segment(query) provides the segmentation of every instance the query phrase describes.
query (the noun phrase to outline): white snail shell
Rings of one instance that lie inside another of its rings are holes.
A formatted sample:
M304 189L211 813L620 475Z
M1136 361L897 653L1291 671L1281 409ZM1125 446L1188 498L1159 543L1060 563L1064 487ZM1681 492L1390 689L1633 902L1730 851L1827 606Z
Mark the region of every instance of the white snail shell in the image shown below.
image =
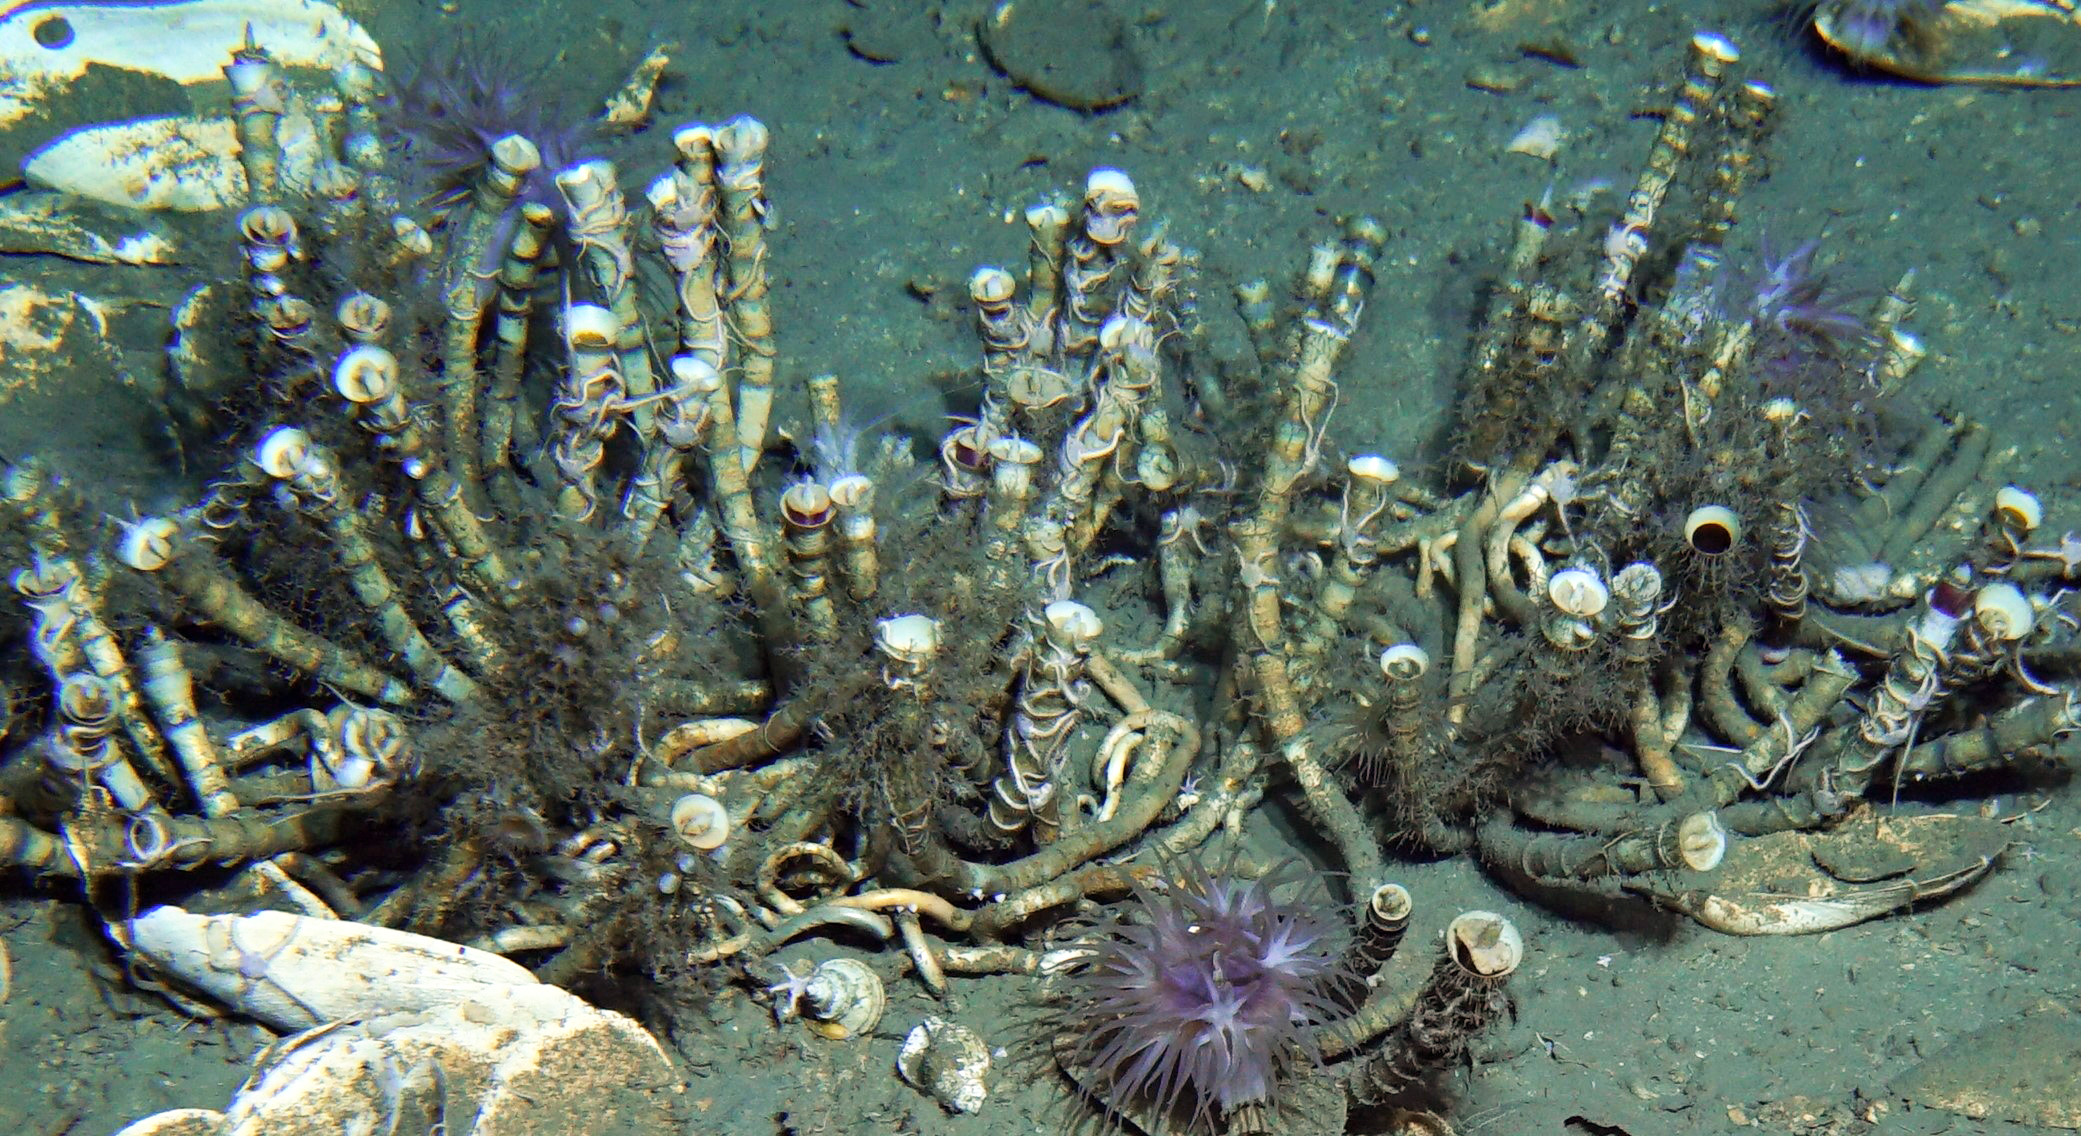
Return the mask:
M173 559L179 528L172 520L162 517L154 517L123 524L116 557L124 564L137 571L152 572L161 569Z
M590 304L573 304L567 310L565 316L565 335L567 344L575 350L605 350L615 345L620 333L620 324L613 311L603 306Z
M2043 521L2043 507L2036 495L2016 485L2007 485L1998 490L1994 499L1994 514L1998 520L2025 533L2033 532Z
M1007 304L1015 297L1016 283L1011 273L999 267L986 265L975 270L970 279L969 285L971 298L978 304Z
M1446 933L1447 951L1468 973L1481 978L1501 978L1513 972L1522 961L1524 947L1520 933L1508 919L1494 912L1476 910L1462 913L1451 922Z
M819 964L811 976L805 992L805 1023L809 1029L828 1039L841 1040L870 1032L881 1018L886 1004L884 988L880 978L865 964L853 959L834 959Z
M333 377L334 389L344 398L358 406L385 401L397 391L399 368L395 356L384 348L371 344L363 344L343 352L335 363Z
M1430 657L1424 649L1414 643L1402 643L1388 647L1381 652L1378 661L1379 669L1387 679L1397 682L1413 681L1423 676L1430 668Z
M1739 516L1730 508L1717 504L1700 506L1692 510L1685 519L1684 537L1692 549L1703 555L1714 556L1727 552L1739 544L1742 528Z
M1603 612L1610 599L1609 590L1593 570L1583 567L1569 567L1556 572L1549 579L1547 588L1548 598L1558 612L1580 619L1591 619Z
M1413 897L1405 886L1394 883L1386 883L1377 887L1369 899L1369 916L1382 923L1406 922L1414 912Z
M255 452L255 463L272 478L286 480L296 476L306 465L310 458L312 442L308 434L301 429L283 426L275 428L262 439Z
M1384 488L1399 479L1399 470L1396 463L1378 454L1363 454L1351 457L1346 463L1346 472L1353 480L1368 483L1376 487Z
M1087 654L1102 632L1103 622L1089 606L1073 600L1058 600L1046 605L1043 613L1046 626L1046 637L1053 646L1078 654Z
M1998 580L1979 589L1974 598L1974 619L1981 628L1996 639L2007 642L2020 639L2029 634L2035 623L2035 613L2029 598L2013 584Z
M976 1113L987 1095L986 1076L992 1062L989 1047L970 1028L930 1015L908 1033L897 1058L898 1072L907 1083L931 1096L952 1113Z
M1728 845L1726 830L1718 820L1716 812L1706 811L1687 816L1679 825L1677 832L1677 857L1688 867L1696 871L1710 871L1719 866L1725 855Z
M724 806L714 798L701 793L688 793L678 798L671 808L671 826L683 842L697 850L710 851L724 845L730 833L730 821Z
M894 661L915 668L920 668L930 663L940 647L939 622L926 615L913 613L896 616L879 621L876 627L876 643L882 653Z

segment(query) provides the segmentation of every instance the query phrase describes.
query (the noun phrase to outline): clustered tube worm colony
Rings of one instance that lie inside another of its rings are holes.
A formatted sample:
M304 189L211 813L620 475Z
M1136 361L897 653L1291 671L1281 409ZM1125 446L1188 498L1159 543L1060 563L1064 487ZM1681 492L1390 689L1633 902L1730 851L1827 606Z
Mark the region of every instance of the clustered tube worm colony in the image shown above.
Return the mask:
M885 1001L881 968L856 959L772 959L788 943L885 942L936 993L956 974L1040 974L1058 1024L1040 1042L1085 1099L1119 1119L1235 1132L1287 1130L1396 1100L1499 1016L1524 943L1500 916L1462 914L1416 996L1369 984L1414 917L1383 848L1470 849L1506 879L1641 892L1728 931L1780 934L1843 925L1964 884L1992 863L1966 829L1960 862L1827 904L1749 910L1706 877L1740 835L1854 826L1902 790L2035 757L2076 724L2061 581L2081 557L2035 543L2037 500L1994 478L2003 451L1968 418L1880 416L1923 353L1906 330L1907 281L1856 313L1821 278L1809 247L1742 274L1722 253L1774 108L1768 86L1736 80L1733 45L1701 34L1621 215L1609 222L1526 211L1470 353L1454 467L1432 485L1367 451L1326 469L1341 392L1367 380L1345 360L1387 234L1365 217L1313 253L1284 315L1259 284L1239 296L1265 369L1258 406L1220 389L1199 349L1187 252L1151 223L1127 174L1094 170L1078 200L1035 205L1027 267L974 273L984 395L923 464L846 416L837 379L789 374L769 306L764 127L749 119L675 129L664 169L635 197L605 160L550 171L557 204L530 199L542 153L523 136L494 138L471 193L429 231L398 205L372 73L343 71L339 157L308 187L279 179L265 53L241 52L239 129L254 203L238 216L240 272L201 291L177 320L175 376L229 440L201 499L136 514L31 459L7 467L3 533L18 595L0 856L37 874L174 890L204 865L239 866L219 904L272 888L311 911L423 931L514 955L558 983L620 969L654 976L661 1016L702 983L736 981L831 1039L872 1034ZM1268 798L1288 798L1323 832L1349 883L1350 918L1324 903L1326 879L1205 850ZM1270 435L1224 450L1246 419ZM1599 744L1622 763L1566 760ZM943 1099L974 1108L980 1081Z

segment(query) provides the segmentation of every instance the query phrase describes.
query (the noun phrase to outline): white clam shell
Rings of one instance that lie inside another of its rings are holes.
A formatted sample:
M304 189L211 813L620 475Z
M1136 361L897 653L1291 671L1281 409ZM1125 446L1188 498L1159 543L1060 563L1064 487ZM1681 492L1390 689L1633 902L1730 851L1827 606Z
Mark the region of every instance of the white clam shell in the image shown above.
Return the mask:
M228 1120L220 1111L209 1109L185 1108L162 1112L139 1120L122 1128L115 1136L229 1136Z
M250 915L203 915L164 905L141 914L121 927L134 951L156 968L234 1010L282 1030L305 1029L337 1020L426 1010L481 995L485 989L538 984L527 969L498 955L415 934L348 921L319 919L271 910Z
M29 116L43 100L61 93L95 64L165 78L184 85L222 80L222 68L249 36L282 66L330 70L351 61L380 69L380 50L367 32L337 8L314 0L168 0L140 3L46 1L16 5L0 16L0 127Z
M143 210L206 211L243 206L249 197L231 118L182 115L138 119L70 131L28 156L22 172L32 184L114 205ZM318 152L318 136L308 115L300 111L283 117L277 134L285 156L281 174L285 186L300 190L309 186Z
M9 252L45 252L84 262L131 265L155 265L176 263L178 253L174 239L158 220L127 211L117 214L81 202L64 194L27 191L0 198L0 249Z
M976 1113L987 1095L986 1077L992 1061L990 1049L972 1029L930 1015L908 1033L897 1058L898 1072L908 1084L932 1096L950 1113Z
M323 150L313 120L338 112L338 97L320 77L349 62L380 70L380 52L366 31L335 7L315 0L166 0L126 3L109 0L33 0L0 13L0 129L24 119L22 130L42 130L33 114L54 111L64 127L25 159L21 173L34 185L127 208L154 210L207 210L242 204L248 199L240 165L223 69L250 35L300 87L278 127L284 185L301 193L311 185ZM61 100L89 89L91 66L172 81L186 90L141 106L128 93L115 105L86 112ZM108 122L70 120L80 113L106 114ZM43 137L30 136L19 143L34 148Z

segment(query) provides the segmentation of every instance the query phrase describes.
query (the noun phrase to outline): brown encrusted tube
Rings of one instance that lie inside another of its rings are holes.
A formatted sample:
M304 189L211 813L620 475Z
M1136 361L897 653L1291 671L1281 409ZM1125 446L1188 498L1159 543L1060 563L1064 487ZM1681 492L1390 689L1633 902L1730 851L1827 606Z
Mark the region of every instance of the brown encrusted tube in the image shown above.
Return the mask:
M1401 884L1386 883L1377 887L1364 905L1358 929L1344 952L1334 980L1333 995L1341 1006L1355 1010L1365 1002L1375 975L1394 957L1404 937L1414 910L1413 897Z
M2026 755L2042 752L2057 739L2081 726L2081 709L2073 692L2028 699L1999 712L1974 727L1919 743L1900 760L1903 775L1913 780L1942 777L1956 777L1983 770L2003 767Z
M56 836L16 817L0 815L0 863L23 868L45 875L76 877L80 868L66 853L63 842Z
M693 750L688 756L687 765L693 772L710 774L744 767L779 755L797 743L826 706L842 702L850 698L869 681L879 681L870 674L852 684L817 695L805 690L796 692L779 706L755 729L718 743Z
M1509 1003L1502 987L1523 958L1523 942L1509 920L1490 912L1470 911L1456 918L1446 932L1446 947L1407 1018L1397 1026L1385 1047L1361 1066L1346 1084L1352 1100L1362 1105L1373 1105L1403 1092L1432 1071L1449 1065L1464 1054L1470 1041L1507 1010Z
M928 916L949 930L962 931L969 929L973 918L970 912L957 908L944 898L935 894L904 888L885 888L861 894L832 897L824 902L827 906L874 911L892 908L912 911Z
M1449 718L1456 723L1464 718L1466 701L1474 685L1484 607L1486 572L1482 557L1485 536L1506 501L1518 495L1529 475L1520 470L1499 470L1472 513L1460 527L1454 549L1456 586L1459 590L1448 693L1450 697Z
M782 867L788 860L806 858L814 861L832 875L840 888L847 886L855 879L853 868L829 845L806 841L789 842L773 851L761 862L757 872L757 888L760 898L769 906L784 915L800 915L805 909L805 905L781 889L779 882Z
M109 817L67 827L67 842L93 873L167 867L184 870L207 864L223 865L271 858L282 853L336 845L341 839L348 817L360 809L337 804L284 810L243 809L214 818L141 814L131 817ZM362 809L373 798L363 798Z
M996 944L984 946L945 946L940 953L939 961L944 972L964 975L1035 974L1040 972L1043 956L1039 951L1010 945Z
M896 933L890 920L877 912L822 904L781 922L763 932L743 931L688 953L687 961L692 964L710 963L741 954L750 960L763 957L794 939L826 926L843 926L862 931L884 942Z
M1084 898L1127 895L1138 885L1152 887L1160 881L1160 870L1153 864L1123 865L1092 865L994 902L976 913L969 929L976 937L988 941L996 939L1034 915Z
M979 864L946 855L932 865L935 888L953 894L980 897L1006 896L1055 880L1095 857L1123 845L1147 829L1175 797L1201 743L1200 729L1189 720L1164 711L1144 711L1151 726L1164 726L1177 733L1176 739L1155 735L1152 742L1158 749L1151 759L1158 772L1147 783L1137 778L1129 783L1132 789L1113 818L1066 833L1055 843L1021 859L1003 865ZM978 939L1002 924L993 922L979 931L971 927Z
M413 698L411 688L350 650L292 624L247 592L201 541L182 541L174 555L162 566L168 586L249 646L304 673L335 684L349 691L392 705L408 704Z
M1699 678L1699 703L1712 727L1722 737L1736 745L1749 746L1765 735L1765 726L1750 716L1734 694L1733 670L1739 654L1753 632L1745 621L1729 621L1719 632L1707 649Z

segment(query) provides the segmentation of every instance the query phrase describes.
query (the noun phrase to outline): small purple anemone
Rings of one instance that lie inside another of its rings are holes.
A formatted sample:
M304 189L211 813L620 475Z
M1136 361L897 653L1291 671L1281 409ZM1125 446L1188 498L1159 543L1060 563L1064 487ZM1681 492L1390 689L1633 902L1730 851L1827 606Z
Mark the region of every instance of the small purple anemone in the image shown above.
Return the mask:
M553 173L596 155L590 152L598 140L598 126L589 115L568 105L560 87L544 78L542 68L530 66L508 49L475 39L451 40L421 56L401 59L391 74L392 90L382 110L388 135L393 141L393 159L409 190L440 212L466 200L489 161L491 143L513 133L537 145L543 162L523 189L523 200L554 204Z
M1809 239L1782 257L1774 255L1766 240L1758 266L1732 283L1728 301L1735 317L1755 321L1751 357L1761 377L1766 397L1811 395L1815 386L1839 383L1846 373L1869 362L1875 336L1866 318L1851 307L1861 307L1862 295L1839 287L1827 269L1817 265L1820 241Z
M1164 867L1172 886L1162 892L1137 886L1134 900L1096 930L1093 954L1065 977L1065 1058L1097 1101L1116 1114L1150 1107L1167 1116L1186 1111L1191 1127L1205 1129L1240 1107L1273 1104L1295 1064L1319 1062L1312 1028L1342 1012L1334 994L1345 978L1343 926L1316 877L1291 860L1260 879L1241 879L1190 861ZM1283 900L1274 889L1290 883L1299 885Z
M1805 338L1818 346L1840 348L1861 346L1869 343L1871 332L1865 320L1845 307L1856 298L1837 287L1826 269L1815 264L1821 242L1808 239L1783 258L1774 258L1766 243L1759 272L1751 284L1749 303L1760 324L1779 335Z

